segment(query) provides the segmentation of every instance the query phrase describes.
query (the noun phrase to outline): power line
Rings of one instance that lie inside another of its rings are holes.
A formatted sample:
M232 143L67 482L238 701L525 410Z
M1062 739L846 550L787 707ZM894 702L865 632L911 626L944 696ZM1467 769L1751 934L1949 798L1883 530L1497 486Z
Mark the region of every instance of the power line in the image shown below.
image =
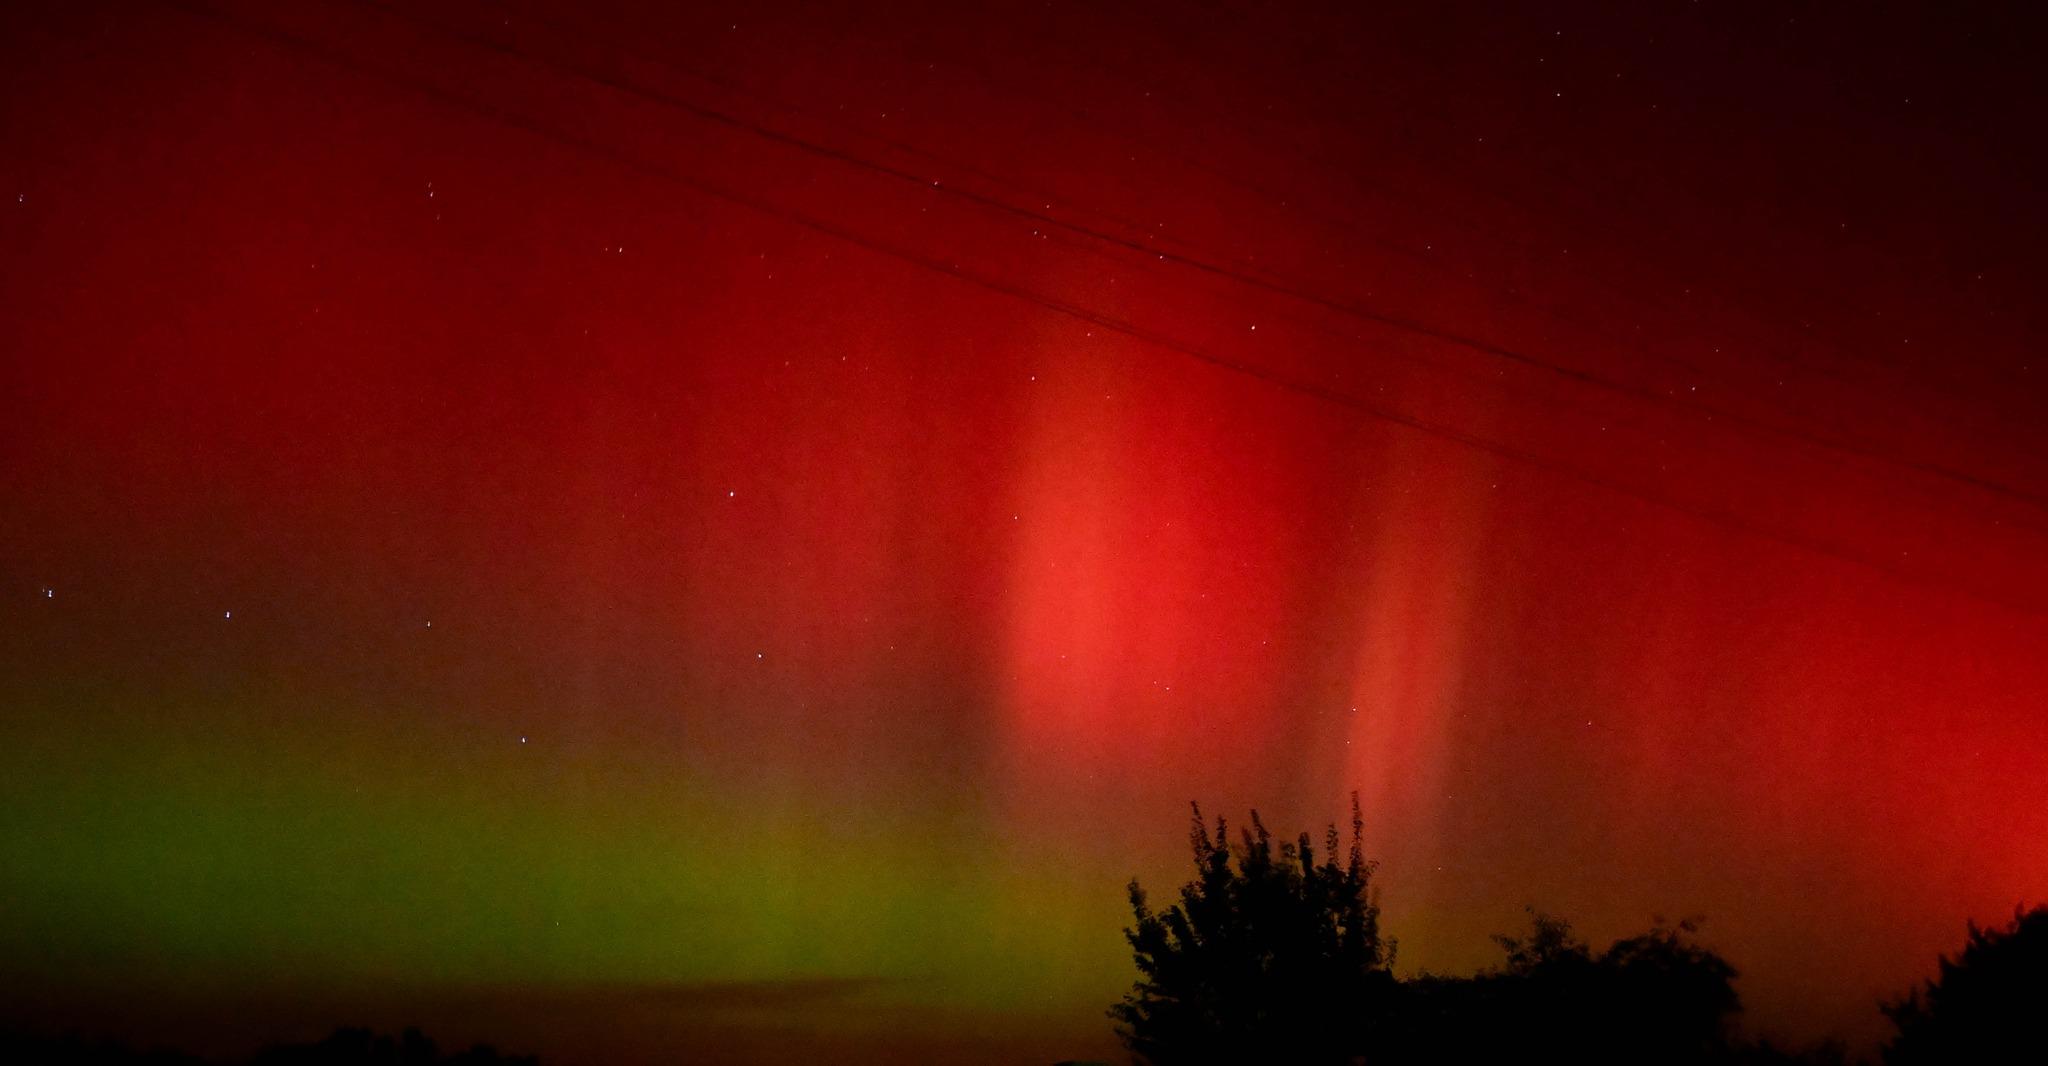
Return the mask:
M1147 236L1148 247L1166 244L1201 250L1195 245L1155 231L1155 226L1110 211L1075 203L1075 197L1050 193L846 120L844 116L796 103L642 47L620 44L584 26L546 15L511 0L473 0L477 5L516 15L523 22L581 38L611 54L624 55L797 117L808 116L836 126L849 136L943 168L948 179L963 172L993 186L1026 195L1032 203L1059 203L1063 212L1102 219ZM1901 466L1932 476L1932 480L1912 485L1924 506L1947 509L1950 499L1932 494L1946 482L2008 496L2034 512L2038 496L1958 470L1949 478L1937 464L1916 464L1912 459L1814 433L1787 429L1779 423L1761 422L1762 430L1826 452L1843 452L1874 465ZM995 77L986 66L965 67L950 62L947 66L1101 132L1106 137L1132 143L1270 201L1279 195L1213 166L1200 158L1102 125L1086 114L1043 97L1030 87ZM1578 411L1591 410L1553 393L1519 386L1502 379L1398 349L1375 350L1374 359L1399 361L1440 373L1460 374L1495 391L1549 405L1561 404ZM1305 208L1299 213L1321 220L1373 246L1394 252L1425 268L1456 277L1452 266L1416 248L1372 234L1351 220ZM1511 289L1503 295L1496 288L1492 293L1573 328L1601 336L1622 349L1640 343L1550 307L1522 299ZM1354 332L1338 330L1322 321L1261 309L1261 315L1350 345L1362 339ZM1792 357L1770 352L1778 367L1772 373L1801 369L1877 396L1866 384L1823 368L1809 368ZM1650 348L1645 354L1695 376L1727 377L1722 372ZM1410 194L1346 170L1348 178L1413 206L1425 206ZM2026 514L2009 513L1992 519L2047 537L2048 526ZM1719 407L1695 400L1677 405L1713 421L1716 414L1735 420ZM1302 285L1265 270L1253 276L1293 292ZM1608 410L1599 412L1601 418L1649 432L1646 424ZM1148 273L1157 265L1156 256L1148 254L1126 262ZM1532 208L1507 194L1493 193L1501 202L1528 212ZM493 49L541 64L531 53L501 46ZM1688 399L1683 393L1652 393L1651 400ZM624 33L632 29L615 20L607 20L606 29ZM1034 235L1050 239L1058 225L1033 230ZM1092 255L1103 251L1084 244L1067 244ZM1618 288L1598 283L1615 297L1630 298ZM1722 426L1740 432L1758 427L1735 424ZM929 174L912 178L922 191ZM1245 256L1227 256L1228 260L1247 265ZM590 77L578 69L571 76ZM443 26L451 35L467 36ZM1081 239L1094 240L1085 229Z
M477 0L515 14L525 21L579 35L597 45L639 58L733 94L752 99L787 113L819 115L815 109L789 102L703 70L632 48L620 48L578 27L495 0ZM1035 202L1058 201L1063 207L1073 211L1073 199L1022 185L1001 176L904 141L847 125L850 135L959 172L971 174L991 184L1031 195ZM1456 374L1502 393L1551 405L1563 405L1578 413L1592 410L1556 394L1532 389L1399 350L1378 350L1373 358L1401 362L1439 373ZM1260 320L1285 323L1352 346L1362 339L1354 332L1337 330L1326 323L1281 312L1261 311ZM1421 265L1443 272L1448 267L1398 243L1367 237L1372 244L1401 253ZM1146 224L1111 212L1080 205L1079 213L1096 216L1141 232ZM1648 431L1648 426L1612 412L1597 412L1604 421ZM1090 255L1107 257L1105 251L1091 244L1062 241L1062 245ZM1133 260L1115 259L1148 271L1156 265L1151 256ZM1050 240L1059 226L1032 232ZM505 54L528 55L514 50ZM918 178L920 191L925 179Z
M1821 539L1776 529L1727 511L1690 504L1548 458L1506 442L1497 441L1310 382L1300 381L1175 339L1119 317L1038 293L1018 284L967 269L958 264L872 238L823 219L628 154L596 140L556 129L517 113L410 76L358 60L310 39L184 0L161 0L166 6L216 22L278 46L316 56L329 63L607 161L619 167L815 231L869 251L1009 297L1275 387L1440 438L1714 524L1873 570L1914 586L1932 587L2032 616L2048 614L2041 606L1905 569L1848 550Z
M642 84L526 52L482 35L457 29L378 0L342 0L387 13L473 45L584 80L814 155L1043 226L1054 227L1115 247L1383 326L1526 366L1566 380L1668 408L1719 419L1739 429L1871 462L1898 466L2048 510L2048 497L1946 465L1885 454L1842 439L1814 434L1686 398L1641 387L1538 357L1491 341L1314 292L1141 239L1127 237L970 190L791 134ZM672 66L679 66L628 48L623 50Z
M1462 153L1444 149L1428 160L1439 167L1447 159L1458 166L1468 187L1528 216L1545 218L1567 212L1567 207L1555 199L1531 200L1507 188L1491 186L1474 178L1471 171L1487 169ZM1814 364L1785 352L1772 343L1744 343L1740 349L1760 351L1778 368L1806 374L1857 389L1867 396L1881 396L1867 379L1834 366ZM1353 183L1420 205L1411 195L1383 183L1362 180L1356 172L1333 161L1324 153L1291 141L1285 145L1307 162L1342 174ZM1665 295L1631 292L1596 278L1600 287L1623 298L1652 303L1669 312L1677 306ZM1236 15L1240 22L1256 21L1260 28L1287 27L1288 23L1261 17L1257 12L1242 10L1224 2L1218 10ZM1290 36L1291 43L1329 53L1330 37L1297 33ZM1588 228L1611 230L1603 217L1574 210L1571 220L1575 229ZM1412 108L1405 115L1421 117L1442 129L1452 130L1445 113ZM1841 352L1837 359L1861 370L1889 371L1893 369ZM1319 93L1345 114L1344 100ZM1769 329L1770 325L1753 319L1744 307L1744 317L1757 327ZM1716 295L1710 285L1694 280L1687 283L1707 290L1710 295ZM1166 39L1167 45L1186 55L1173 39ZM1547 176L1558 177L1559 173L1552 169ZM1782 323L1776 324L1778 330L1789 328ZM1681 367L1688 364L1666 359ZM1689 306L1681 313L1694 314ZM1923 408L1915 408L1915 413L1925 413ZM1009 87L1014 91L1022 91L1013 84Z

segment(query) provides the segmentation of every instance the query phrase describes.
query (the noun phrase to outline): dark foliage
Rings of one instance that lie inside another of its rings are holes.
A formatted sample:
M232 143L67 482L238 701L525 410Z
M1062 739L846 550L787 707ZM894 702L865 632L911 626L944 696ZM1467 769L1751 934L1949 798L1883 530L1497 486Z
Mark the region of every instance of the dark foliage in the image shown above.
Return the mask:
M1899 1030L1882 1052L1886 1066L1920 1066L1940 1063L2007 1064L2048 1062L2048 905L2016 910L2012 923L1988 929L1969 924L1967 941L1958 957L1940 959L1938 977L1882 1009Z
M1125 932L1141 975L1130 994L1110 1012L1126 1045L1152 1063L1287 1061L1305 1063L1347 1061L1365 1033L1368 1010L1392 992L1391 945L1382 941L1370 888L1371 865L1362 855L1362 823L1354 796L1351 846L1340 862L1338 829L1329 827L1320 863L1309 834L1277 845L1254 812L1235 849L1220 817L1212 835L1196 806L1190 836L1197 871L1174 905L1156 914L1135 879L1128 890L1136 924Z
M1276 845L1256 814L1234 848L1220 819L1212 835L1196 809L1190 838L1197 871L1174 906L1155 914L1135 880L1128 888L1136 924L1125 932L1141 977L1112 1013L1125 1044L1152 1064L1254 1062L1407 1064L1412 1063L1561 1061L1581 1064L1798 1062L1763 1045L1740 1046L1729 1037L1730 1021L1739 1008L1730 964L1694 941L1695 924L1660 925L1596 952L1573 936L1567 923L1538 913L1527 936L1496 938L1506 955L1503 965L1471 977L1428 976L1397 982L1391 971L1393 944L1382 937L1370 882L1374 867L1362 854L1362 820L1354 796L1351 846L1341 862L1337 828L1328 829L1320 863L1310 838Z
M1617 941L1598 954L1574 936L1563 920L1536 913L1528 936L1495 938L1506 954L1505 964L1471 977L1422 976L1401 983L1396 1010L1384 1017L1366 1050L1368 1062L1401 1064L1449 1061L1512 1062L1530 1058L1588 1064L1652 1062L1679 1064L1720 1063L1734 1057L1728 1022L1739 1009L1730 964L1693 941L1694 924L1659 925L1645 933Z

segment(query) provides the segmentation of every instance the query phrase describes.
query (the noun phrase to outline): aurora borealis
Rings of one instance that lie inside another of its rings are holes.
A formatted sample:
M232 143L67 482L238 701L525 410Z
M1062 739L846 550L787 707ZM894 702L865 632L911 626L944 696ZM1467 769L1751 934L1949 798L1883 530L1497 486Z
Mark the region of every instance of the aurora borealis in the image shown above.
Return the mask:
M1104 1009L1130 982L1123 883L1175 884L1187 806L1320 827L1359 790L1401 968L1471 969L1532 904L1608 937L1660 915L1703 914L1760 1031L1869 1040L1877 1002L1926 972L1963 926L2048 894L2048 431L2044 431L2038 39L1993 8L1879 14L1840 6L1489 6L648 4L176 3L10 6L0 17L0 964L10 1024L81 1024L223 1052L348 1021L424 1025L569 1062L1049 1061L1114 1053Z

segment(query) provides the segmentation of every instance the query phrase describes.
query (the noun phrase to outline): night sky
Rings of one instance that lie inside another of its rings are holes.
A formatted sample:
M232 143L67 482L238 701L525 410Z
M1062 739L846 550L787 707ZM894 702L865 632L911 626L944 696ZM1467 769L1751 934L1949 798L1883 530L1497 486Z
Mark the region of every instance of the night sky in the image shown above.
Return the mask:
M2048 224L2042 41L2017 8L1756 3L1300 5L1254 3L664 4L180 2L5 6L0 32L0 1018L229 1052L354 1021L539 1052L553 1062L1045 1061L1115 1052L1104 1010L1130 983L1125 880L1167 891L1186 875L1185 806L1320 827L1359 790L1401 970L1470 971L1534 904L1599 940L1687 914L1736 966L1752 1032L1874 1039L1878 997L1902 991L1978 921L2048 895L2048 327L2038 304Z

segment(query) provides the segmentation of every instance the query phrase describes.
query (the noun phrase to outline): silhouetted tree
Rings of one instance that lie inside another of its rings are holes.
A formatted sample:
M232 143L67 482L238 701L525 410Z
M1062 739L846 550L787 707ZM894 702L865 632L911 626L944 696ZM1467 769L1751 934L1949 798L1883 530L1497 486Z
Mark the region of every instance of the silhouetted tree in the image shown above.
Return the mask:
M1327 831L1320 863L1309 834L1277 845L1254 811L1235 849L1221 817L1212 835L1195 805L1190 836L1197 874L1180 892L1180 902L1156 914L1135 878L1127 888L1136 924L1124 932L1141 975L1130 994L1110 1011L1120 1036L1131 1050L1153 1064L1274 1061L1307 1063L1348 1061L1363 1047L1372 1011L1392 992L1392 943L1382 941L1370 882L1373 866L1362 853L1362 820L1354 794L1350 851L1339 861L1340 838L1334 824Z
M1899 1030L1882 1050L1886 1066L1919 1066L1936 1063L2004 1064L2048 1062L2048 905L2018 909L2011 924L1985 929L1969 922L1967 940L1959 956L1940 958L1938 976L1901 1000L1885 1004L1882 1009Z
M1196 806L1189 837L1197 870L1174 906L1155 914L1135 879L1127 889L1136 923L1124 931L1140 975L1130 994L1110 1012L1127 1047L1152 1064L1282 1061L1297 1063L1364 1062L1376 1065L1556 1061L1591 1066L1800 1061L1767 1046L1734 1041L1730 1023L1740 1008L1733 966L1695 940L1696 922L1663 923L1595 952L1561 919L1534 911L1527 934L1494 938L1505 954L1502 964L1470 977L1421 976L1398 982L1391 973L1393 942L1382 937L1371 879L1375 867L1362 855L1362 817L1353 796L1351 846L1340 862L1338 829L1329 827L1320 858L1306 833L1293 843L1275 843L1255 811L1235 847L1220 818L1212 834Z
M1607 1031L1614 1034L1622 1054L1653 1048L1659 1060L1670 1063L1710 1061L1728 1048L1732 1020L1740 1010L1740 1000L1732 985L1738 972L1722 957L1694 941L1699 922L1688 918L1670 926L1660 922L1644 933L1615 941L1599 959L1609 997L1604 1010Z
M1680 1064L1724 1061L1733 1049L1727 1023L1740 1006L1732 984L1736 971L1717 955L1693 942L1696 923L1659 924L1646 933L1616 941L1598 955L1574 935L1565 920L1532 911L1532 928L1526 936L1495 936L1505 955L1503 965L1468 978L1422 975L1402 983L1398 1006L1374 1036L1372 1063L1559 1061L1586 1064L1654 1062Z

